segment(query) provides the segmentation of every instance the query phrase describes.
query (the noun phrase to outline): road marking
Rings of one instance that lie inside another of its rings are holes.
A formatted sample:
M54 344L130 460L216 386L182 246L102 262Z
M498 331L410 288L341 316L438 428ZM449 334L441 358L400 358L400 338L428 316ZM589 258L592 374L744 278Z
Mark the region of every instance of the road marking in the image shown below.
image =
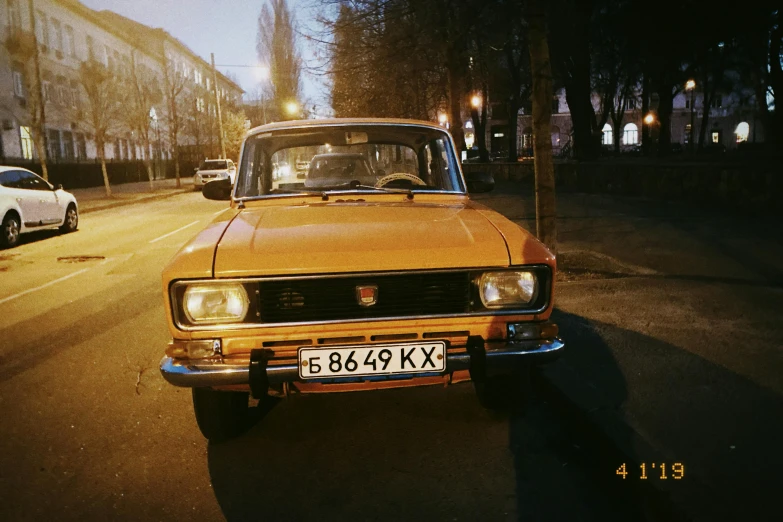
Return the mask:
M29 289L24 291L7 297L0 300L0 304L1 304L45 288L73 277L81 274L91 269L93 267L88 267L55 280L49 282L37 287Z
M216 216L224 212L230 208L230 206L212 214L212 216Z
M200 222L197 220L193 222L180 228L149 241L150 245L151 244L166 238L181 231L190 227Z

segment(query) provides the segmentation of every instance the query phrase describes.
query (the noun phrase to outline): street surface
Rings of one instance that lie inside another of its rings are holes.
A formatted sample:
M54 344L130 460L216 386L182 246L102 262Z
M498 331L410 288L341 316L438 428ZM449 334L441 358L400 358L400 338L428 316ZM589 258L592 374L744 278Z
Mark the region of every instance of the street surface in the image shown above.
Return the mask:
M27 237L20 247L0 252L0 520L329 520L647 520L651 507L615 474L615 466L584 445L579 432L543 396L524 419L486 412L479 405L471 385L319 396L300 396L276 403L263 420L240 438L220 445L208 445L196 428L189 391L165 384L157 367L169 337L164 319L160 271L175 251L225 207L224 203L207 201L196 192L81 215L79 231L70 235L44 234Z

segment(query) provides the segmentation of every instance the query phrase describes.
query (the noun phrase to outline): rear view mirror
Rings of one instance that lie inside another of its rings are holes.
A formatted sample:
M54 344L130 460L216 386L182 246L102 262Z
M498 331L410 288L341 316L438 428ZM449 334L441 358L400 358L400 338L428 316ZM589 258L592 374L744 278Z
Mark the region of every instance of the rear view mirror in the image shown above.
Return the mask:
M230 178L224 178L210 181L203 186L202 193L204 197L211 200L226 201L231 200L232 184Z
M494 189L495 183L493 176L490 174L481 172L479 173L468 173L466 176L467 187L469 193L483 193L488 192Z

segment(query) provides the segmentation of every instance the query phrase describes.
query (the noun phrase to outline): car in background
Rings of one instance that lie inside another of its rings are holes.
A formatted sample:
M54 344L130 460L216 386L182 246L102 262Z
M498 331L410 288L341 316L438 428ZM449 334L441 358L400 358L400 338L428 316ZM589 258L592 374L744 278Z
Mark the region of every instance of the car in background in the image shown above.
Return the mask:
M298 179L302 179L306 178L308 169L311 162L304 160L297 160L295 166L296 172L296 176Z
M39 230L58 229L64 233L74 232L78 226L78 206L74 195L62 189L62 186L54 186L36 174L24 168L5 166L0 166L0 214L2 221L0 228L0 248L10 248L17 245L21 234Z
M308 188L321 188L354 184L374 186L377 178L367 160L362 154L350 153L328 153L314 156L310 163L304 186Z
M442 127L427 122L375 119L335 119L280 122L258 127L245 138L236 184L223 180L209 182L202 191L205 198L231 202L229 207L179 251L162 272L162 287L170 339L160 366L163 377L173 385L191 388L196 421L205 437L216 442L239 434L251 424L250 394L261 402L271 395L286 396L298 393L339 392L474 382L479 400L491 409L521 409L529 392L529 366L555 358L565 346L557 337L557 326L549 321L553 308L556 258L535 236L507 218L471 199L472 194L491 191L495 181L487 172L463 176L451 135ZM274 164L311 155L308 179L274 180ZM371 169L366 158L372 158L389 173Z
M234 162L229 159L205 159L195 171L193 182L195 190L200 190L208 182L219 179L230 179L232 185L235 179L236 169Z

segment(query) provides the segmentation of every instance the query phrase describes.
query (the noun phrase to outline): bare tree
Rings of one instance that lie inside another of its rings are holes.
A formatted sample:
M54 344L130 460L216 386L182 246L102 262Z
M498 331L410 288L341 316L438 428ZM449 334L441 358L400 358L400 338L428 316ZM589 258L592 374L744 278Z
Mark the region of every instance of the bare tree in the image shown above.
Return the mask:
M529 28L528 35L531 69L533 81L532 92L536 208L536 224L537 236L555 255L557 251L557 240L554 167L552 159L551 125L552 74L547 36L547 27L544 0L528 0L528 8L527 19Z
M4 45L15 64L22 72L25 94L25 103L30 122L31 135L38 159L41 166L43 178L48 180L48 172L45 127L45 101L42 95L39 66L36 47L37 41L34 33L13 27L4 41Z
M105 160L105 146L108 136L120 127L122 108L118 80L114 73L98 61L91 59L80 64L79 71L79 80L85 92L87 101L84 110L77 109L76 119L92 133L94 137L98 159L100 160L105 189L108 198L112 195Z
M175 61L167 57L166 64L163 70L163 86L166 108L165 119L169 143L174 156L176 185L178 189L181 185L179 155L179 135L184 129L185 123L183 115L186 111L183 92L185 84L185 78L184 74L176 69Z
M150 190L154 190L153 178L154 178L151 154L151 128L150 113L152 108L161 101L162 95L156 79L151 70L138 62L136 56L136 50L131 52L127 82L130 92L124 111L126 123L140 138L143 151L143 159L147 172L150 185Z
M257 43L257 50L259 58L262 63L268 64L270 72L270 80L269 84L270 96L281 118L285 119L288 114L287 103L299 103L301 87L300 81L302 62L297 46L295 28L295 20L285 0L270 0L263 7L260 13Z

